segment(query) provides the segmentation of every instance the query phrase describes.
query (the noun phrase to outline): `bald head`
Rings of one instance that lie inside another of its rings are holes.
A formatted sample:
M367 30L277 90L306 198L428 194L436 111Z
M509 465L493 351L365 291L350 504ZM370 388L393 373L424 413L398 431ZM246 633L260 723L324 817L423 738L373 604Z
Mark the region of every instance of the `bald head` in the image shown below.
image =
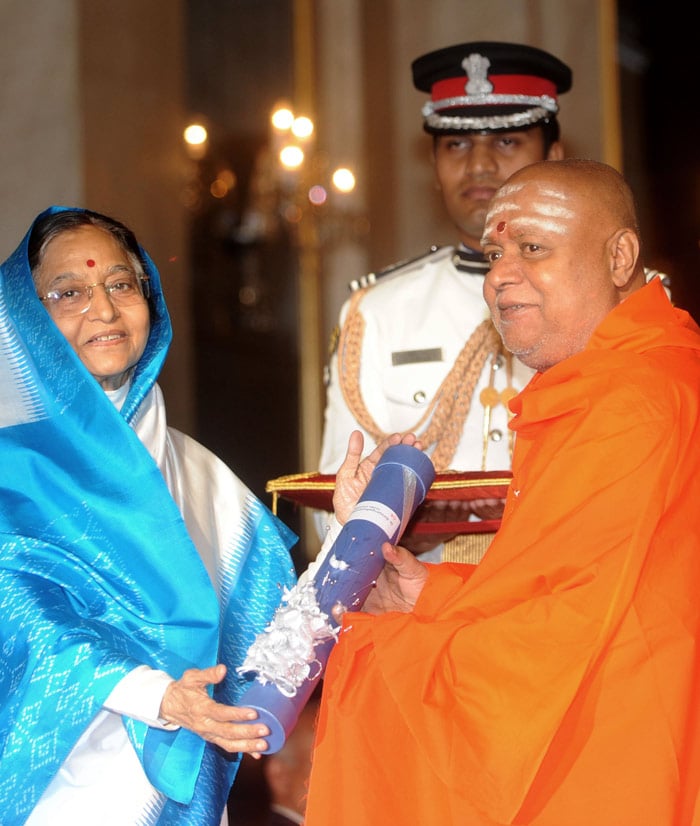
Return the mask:
M558 199L574 201L580 213L603 215L606 220L616 227L627 227L639 234L634 198L629 186L621 174L611 166L593 160L576 159L534 163L514 173L497 194L502 196L529 181L534 181L544 190L555 193Z
M645 284L634 200L628 185L615 169L595 161L571 159L536 163L515 172L497 192L488 211L482 244L491 265L483 290L496 326L508 348L530 366L541 371L583 349L597 325L624 297Z

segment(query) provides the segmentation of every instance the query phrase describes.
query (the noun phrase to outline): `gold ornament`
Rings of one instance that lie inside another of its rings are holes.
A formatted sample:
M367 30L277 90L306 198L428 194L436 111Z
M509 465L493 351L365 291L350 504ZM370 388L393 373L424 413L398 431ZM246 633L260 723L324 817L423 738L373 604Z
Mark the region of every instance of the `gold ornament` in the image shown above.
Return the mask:
M499 404L500 400L500 392L493 387L489 386L482 389L480 396L480 402L485 407L493 407Z

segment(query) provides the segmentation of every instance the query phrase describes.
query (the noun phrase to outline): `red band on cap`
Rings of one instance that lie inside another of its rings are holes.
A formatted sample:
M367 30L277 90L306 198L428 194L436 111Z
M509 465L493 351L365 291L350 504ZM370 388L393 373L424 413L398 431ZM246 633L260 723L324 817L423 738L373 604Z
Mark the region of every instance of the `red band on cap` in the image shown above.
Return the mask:
M489 75L488 79L494 86L491 94L504 95L548 96L556 100L557 96L556 86L553 82L537 76L517 75ZM431 95L433 102L454 97L463 97L467 95L466 86L468 79L465 74L458 77L441 80L432 85Z

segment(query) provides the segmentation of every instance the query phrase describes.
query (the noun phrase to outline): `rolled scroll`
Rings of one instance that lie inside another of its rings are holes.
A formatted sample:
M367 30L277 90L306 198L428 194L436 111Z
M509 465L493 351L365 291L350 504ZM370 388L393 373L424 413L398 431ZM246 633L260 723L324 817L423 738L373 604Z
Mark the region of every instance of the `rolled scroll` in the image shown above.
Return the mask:
M299 715L322 675L339 630L339 619L345 610L360 610L384 564L381 548L382 542L396 543L433 482L435 471L431 461L421 450L407 445L396 445L387 449L377 464L366 488L335 541L323 557L312 564L296 586L286 593L269 626L258 636L249 649L244 663L237 669L240 674L255 673L255 678L240 700L238 705L257 709L259 720L270 728L267 754L278 751L297 722Z

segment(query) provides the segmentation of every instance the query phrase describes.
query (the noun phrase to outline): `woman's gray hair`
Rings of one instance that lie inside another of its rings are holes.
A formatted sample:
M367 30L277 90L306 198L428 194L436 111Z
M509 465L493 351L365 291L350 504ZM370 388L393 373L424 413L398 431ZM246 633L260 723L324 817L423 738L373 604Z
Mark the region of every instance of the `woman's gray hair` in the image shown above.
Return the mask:
M135 272L139 276L145 275L145 264L140 247L133 232L125 225L113 218L90 210L76 209L70 209L48 214L38 219L33 226L28 245L28 255L30 268L35 282L36 282L46 249L49 243L64 232L74 230L83 226L95 226L111 234L126 253Z

